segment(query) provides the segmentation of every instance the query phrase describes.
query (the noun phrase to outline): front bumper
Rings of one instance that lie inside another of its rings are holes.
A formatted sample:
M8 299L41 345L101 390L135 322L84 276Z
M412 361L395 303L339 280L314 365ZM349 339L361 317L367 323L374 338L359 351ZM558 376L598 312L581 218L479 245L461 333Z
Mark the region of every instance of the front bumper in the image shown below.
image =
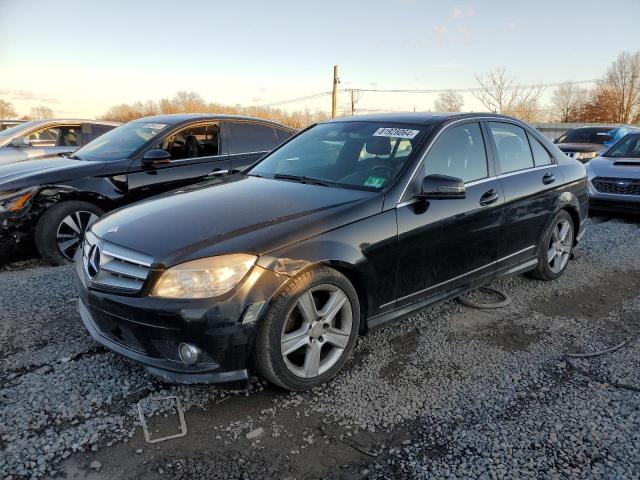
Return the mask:
M590 211L598 211L618 213L640 213L640 195L605 193L596 189L590 177L588 184L589 205Z
M79 293L79 311L84 325L95 340L116 353L144 366L147 371L166 380L178 383L215 383L242 380L248 378L248 369L256 334L256 321L247 322L244 316L249 307L264 302L257 318L267 310L270 298L288 278L256 266L241 285L221 299L177 300L119 294L93 288L87 278L81 261L76 261L76 281ZM183 342L197 346L202 353L197 364L189 365L181 361L178 352L178 345Z

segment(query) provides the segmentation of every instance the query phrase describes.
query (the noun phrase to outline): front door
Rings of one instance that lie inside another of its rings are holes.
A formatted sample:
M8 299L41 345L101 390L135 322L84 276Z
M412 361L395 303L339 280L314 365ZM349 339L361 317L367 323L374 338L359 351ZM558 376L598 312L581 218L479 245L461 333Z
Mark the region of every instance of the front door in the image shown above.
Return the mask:
M477 121L447 127L428 154L397 209L398 232L399 238L397 307L421 301L475 278L492 275L495 270L498 239L502 221L503 193L501 185L495 176L492 163L486 147L482 128ZM412 200L412 195L419 192L422 179L430 174L441 174L463 179L465 183L466 195L465 199Z
M144 198L160 193L198 182L205 179L226 174L230 168L229 156L221 152L220 145L220 129L217 122L207 122L188 126L168 135L149 148L162 148L171 154L170 162L166 165L150 167L142 164L141 157L133 162L128 173L128 189L133 198Z

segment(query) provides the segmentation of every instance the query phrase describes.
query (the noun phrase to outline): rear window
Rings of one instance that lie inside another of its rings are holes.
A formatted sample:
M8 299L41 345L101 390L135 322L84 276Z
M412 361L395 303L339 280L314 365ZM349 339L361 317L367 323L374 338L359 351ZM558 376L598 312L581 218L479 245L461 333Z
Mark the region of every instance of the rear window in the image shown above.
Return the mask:
M612 130L609 128L580 128L578 129L570 130L558 138L558 143L580 143L603 144L612 138L608 133Z
M278 145L284 142L290 138L293 134L293 132L285 130L280 129L276 129L276 131L277 141Z
M274 128L270 126L256 123L246 122L229 122L228 127L230 135L230 154L271 151L276 145L276 133Z

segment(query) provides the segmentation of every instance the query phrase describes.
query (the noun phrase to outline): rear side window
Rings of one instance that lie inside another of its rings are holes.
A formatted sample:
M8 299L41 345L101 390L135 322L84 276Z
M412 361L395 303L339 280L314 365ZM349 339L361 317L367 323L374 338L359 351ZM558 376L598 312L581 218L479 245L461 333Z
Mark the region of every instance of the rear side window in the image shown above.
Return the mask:
M290 138L293 134L293 132L285 130L277 129L276 128L277 142L278 145L284 142Z
M424 166L424 176L436 174L445 175L459 178L466 182L482 179L488 176L487 161L485 146L479 123L469 123L447 129L427 155Z
M230 154L257 152L270 151L276 146L276 133L274 128L266 125L247 122L229 122L228 126L230 137Z
M87 142L89 142L97 138L106 133L115 127L109 125L93 124L85 124L82 126L82 130L85 135Z
M550 154L544 146L534 137L528 133L527 134L530 143L533 155L535 166L539 166L550 165L552 162L552 158Z
M489 122L489 126L497 148L498 158L501 173L507 173L535 167L534 166L534 161L525 130L522 128L512 124L497 122Z

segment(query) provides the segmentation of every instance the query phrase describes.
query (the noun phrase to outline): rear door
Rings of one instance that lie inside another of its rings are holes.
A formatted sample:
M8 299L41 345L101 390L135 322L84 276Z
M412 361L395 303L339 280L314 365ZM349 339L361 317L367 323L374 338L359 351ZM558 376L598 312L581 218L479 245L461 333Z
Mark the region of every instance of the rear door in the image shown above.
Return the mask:
M245 121L227 121L225 124L225 132L228 148L231 167L234 171L239 171L244 169L254 163L265 155L275 147L279 143L276 134L276 130L273 126L259 122Z
M504 190L505 198L505 215L498 250L498 269L504 268L530 260L536 255L536 248L538 240L553 211L557 196L556 189L563 181L561 172L551 154L537 138L534 134L515 124L501 121L487 122L493 148L496 153L496 165L499 180Z
M448 126L430 150L397 208L398 233L399 237L398 292L397 307L421 301L439 293L476 278L490 276L494 273L498 239L502 221L503 194L501 186L495 175L490 153L485 144L485 135L478 121ZM415 200L412 196L420 191L422 179L430 174L441 174L463 179L465 183L466 199Z
M146 166L142 163L143 152L133 161L128 174L128 185L129 191L134 197L143 198L216 176L227 174L230 168L229 156L221 150L219 122L201 122L182 127L166 135L155 144L151 145L147 150L155 148L165 149L171 156L170 162L166 165L150 167Z

